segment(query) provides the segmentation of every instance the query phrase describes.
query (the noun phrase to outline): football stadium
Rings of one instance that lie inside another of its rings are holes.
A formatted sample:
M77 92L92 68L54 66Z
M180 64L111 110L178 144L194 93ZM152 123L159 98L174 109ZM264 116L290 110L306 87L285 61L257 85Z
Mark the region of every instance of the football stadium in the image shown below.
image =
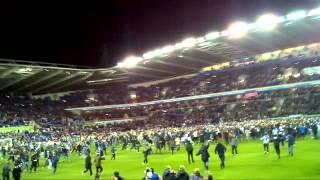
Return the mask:
M94 68L70 65L7 59L0 59L0 131L1 169L3 179L66 179L160 180L245 179L268 179L313 180L320 179L320 69L320 6L313 9L302 9L282 14L264 13L251 22L241 21L232 22L223 30L212 30L202 36L194 37L190 36L171 44L159 44L160 48L151 50L141 54L131 55L118 62L116 66L105 68Z

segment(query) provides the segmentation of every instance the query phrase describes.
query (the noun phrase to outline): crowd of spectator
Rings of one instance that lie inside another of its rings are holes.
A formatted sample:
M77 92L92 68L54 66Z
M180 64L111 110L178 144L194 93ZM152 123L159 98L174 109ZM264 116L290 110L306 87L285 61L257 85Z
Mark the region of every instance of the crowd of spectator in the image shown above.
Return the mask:
M148 87L129 87L125 84L119 84L99 89L87 91L77 92L64 97L65 103L68 107L90 106L97 105L122 104L129 103L150 101L205 94L260 87L307 81L320 80L320 74L305 70L311 67L318 67L320 64L320 57L316 54L306 56L302 53L299 53L294 56L289 55L285 58L280 60L275 60L249 64L238 67L233 67L225 69L201 72L197 75L192 77L177 79L162 83L152 85Z
M317 68L320 64L320 58L318 54L306 55L302 52L290 55L283 59L250 64L243 66L205 72L200 73L193 77L186 79L178 79L146 87L129 88L126 84L117 84L100 89L90 90L73 93L64 96L57 100L53 100L49 98L41 99L36 99L26 96L0 95L0 126L14 126L23 125L27 122L34 121L41 126L49 127L54 126L66 127L64 125L80 124L79 121L90 121L144 117L148 117L144 120L110 124L105 127L120 130L134 129L141 127L151 127L168 126L177 127L206 123L212 123L222 121L238 121L286 116L297 114L319 114L319 88L314 87L256 93L254 96L237 95L170 103L164 103L145 106L135 106L127 108L117 108L105 110L73 113L64 109L68 107L75 107L101 105L143 102L156 100L198 95L244 89L316 80L320 79L320 75L312 71L306 71L307 68Z

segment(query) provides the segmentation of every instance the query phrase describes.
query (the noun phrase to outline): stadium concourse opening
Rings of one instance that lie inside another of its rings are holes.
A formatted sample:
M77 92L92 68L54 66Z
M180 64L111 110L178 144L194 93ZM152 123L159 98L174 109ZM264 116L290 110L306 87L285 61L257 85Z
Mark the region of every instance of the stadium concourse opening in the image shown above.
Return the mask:
M320 7L307 11L303 10L295 11L283 16L267 13L258 18L256 23L234 22L225 30L212 32L202 37L189 37L180 42L145 53L140 56L130 56L122 61L115 67L98 69L60 64L39 63L14 60L0 59L0 116L1 130L0 134L1 164L3 179L93 179L161 179L165 180L238 179L320 179L320 130L320 37L318 31L320 27Z

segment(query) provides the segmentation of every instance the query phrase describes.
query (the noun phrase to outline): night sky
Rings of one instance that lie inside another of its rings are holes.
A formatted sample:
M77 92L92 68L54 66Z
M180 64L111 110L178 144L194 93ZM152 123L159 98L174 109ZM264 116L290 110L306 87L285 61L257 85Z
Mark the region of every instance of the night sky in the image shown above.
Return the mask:
M221 30L226 28L231 21L238 20L253 21L256 17L264 12L272 12L283 14L298 9L310 9L320 5L319 0L158 0L106 0L102 1L86 1L91 3L57 4L0 4L0 58L5 58L54 63L70 64L95 67L108 67L114 65L128 55L140 55L144 52L172 43L179 41L188 36L198 36L203 35L213 30Z

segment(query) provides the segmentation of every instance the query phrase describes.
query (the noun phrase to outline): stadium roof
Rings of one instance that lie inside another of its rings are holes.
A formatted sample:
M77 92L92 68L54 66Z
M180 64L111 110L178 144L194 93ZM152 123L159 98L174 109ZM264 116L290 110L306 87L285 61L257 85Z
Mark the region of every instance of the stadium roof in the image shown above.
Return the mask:
M202 68L212 65L252 56L263 53L283 49L319 42L320 38L318 31L320 27L320 7L309 11L300 10L290 13L285 16L278 16L270 14L263 15L254 23L236 22L231 24L227 30L221 31L214 31L202 37L190 37L177 43L171 45L167 45L161 48L148 52L140 56L131 56L118 63L118 68L122 69L129 74L130 82L152 81L170 77L198 72Z
M96 69L90 69L86 67L81 67L59 64L55 64L10 60L0 59L0 91L5 92L13 92L17 93L21 92L26 93L39 94L57 92L63 92L67 91L92 88L102 83L111 82L115 81L120 82L126 80L127 76L123 72L118 71L114 68Z
M172 45L168 45L163 48L145 53L140 57L132 56L119 63L117 67L101 69L92 69L85 67L80 67L67 65L29 62L0 59L0 91L15 92L29 92L35 94L39 94L92 88L95 86L112 82L118 82L127 81L131 84L164 79L198 72L204 67L231 61L237 59L255 55L280 49L284 49L288 48L316 42L320 42L320 36L318 32L320 28L320 8L307 11L297 11L284 16L280 16L266 15L255 23L249 24L242 22L233 23L227 30L219 32L210 33L202 37L192 38L188 38L179 43Z

